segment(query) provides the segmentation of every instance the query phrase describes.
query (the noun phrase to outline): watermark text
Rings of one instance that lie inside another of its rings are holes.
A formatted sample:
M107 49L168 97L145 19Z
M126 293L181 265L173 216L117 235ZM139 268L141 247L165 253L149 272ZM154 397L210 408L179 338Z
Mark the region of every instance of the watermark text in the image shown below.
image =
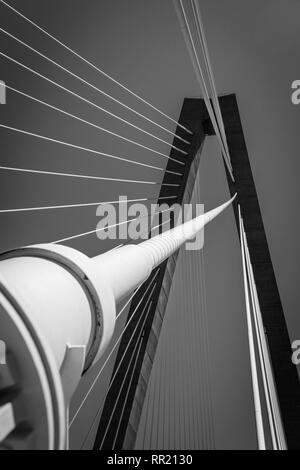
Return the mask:
M0 340L0 365L6 365L6 345L4 341Z
M4 81L0 80L0 105L6 104L6 85Z
M105 203L101 204L97 207L96 215L100 218L96 228L96 234L99 240L119 240L124 241L145 240L168 230L173 230L173 237L186 240L185 249L189 251L193 251L202 249L204 242L204 229L197 230L195 219L204 214L204 204L186 204L182 205L176 204L171 205L165 204L151 204L150 206L143 203L129 203L127 196L120 196L118 204Z
M291 100L294 105L299 105L300 103L300 80L294 80L292 83L291 87L293 91L291 96Z

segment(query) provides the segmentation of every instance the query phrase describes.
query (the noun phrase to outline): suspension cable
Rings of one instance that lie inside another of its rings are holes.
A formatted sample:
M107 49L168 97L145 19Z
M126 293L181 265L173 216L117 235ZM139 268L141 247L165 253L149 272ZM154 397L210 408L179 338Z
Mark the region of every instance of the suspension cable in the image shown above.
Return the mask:
M225 131L224 124L221 111L213 72L208 49L206 38L202 21L200 9L198 2L194 0L192 0L192 10L198 35L199 41L201 47L208 78L209 80L210 88L212 92L212 98L216 114L216 118L218 123L222 138L228 157L230 155Z
M30 50L42 57L54 65L67 73L73 77L79 80L86 85L100 93L107 98L122 106L137 115L145 119L152 124L159 127L170 134L183 142L188 145L192 143L189 141L184 139L178 135L153 121L129 106L128 106L94 85L93 85L83 78L71 71L64 67L36 49L35 49L28 44L2 28L0 28L0 32L4 33L9 37L25 47ZM172 147L180 151L177 147L172 145ZM170 144L159 138L162 142ZM137 128L143 132L145 132L144 130ZM105 112L107 111L100 108ZM146 134L153 135L148 133ZM156 136L152 136L156 138Z
M134 364L132 377L134 373L142 342L141 340L145 326L149 313L151 309L152 303L151 299L155 288L158 283L155 283L151 292L148 298L139 320L131 337L133 342L134 336L140 323L141 322L141 326L131 359L125 374L121 385L119 388L119 392L117 397L112 411L104 433L103 437L99 446L99 450L100 450L106 437L109 428L114 414L116 409L117 404L125 383L127 379L127 375L129 374L134 357L136 354L136 360ZM128 394L131 387L132 379L127 390L127 391L122 410L120 419L117 430L115 434L115 439L112 448L114 448L115 443L119 430L120 424L122 420L123 415L125 406L128 398ZM145 310L146 312L143 322L142 321ZM123 358L121 359L125 358L125 353ZM113 375L116 377L116 374Z
M243 237L249 282L250 286L252 304L253 308L254 320L258 349L261 366L265 397L267 408L273 446L273 450L286 450L286 445L278 401L271 364L267 345L266 341L266 337L262 320L255 281L250 256L244 224L242 218L241 222L243 231Z
M118 160L123 162L145 167L161 171L165 171L168 173L180 176L183 174L175 172L163 169L163 168L132 160L114 155L106 153L96 150L84 147L55 139L49 137L34 133L21 129L16 128L2 124L0 124L0 128L4 128L4 129L23 134L28 136L33 137L44 140L61 145L90 153L96 155L100 155L109 158Z
M200 77L199 83L203 93L203 97L213 126L216 134L217 135L223 151L222 150L223 157L229 173L231 177L232 181L235 181L233 176L230 158L226 151L222 138L219 127L216 120L214 112L212 108L210 100L209 95L205 82L201 66L199 60L193 37L187 17L186 12L183 5L182 0L178 0L181 8L183 20L188 34L188 38L186 38L187 45L190 43L196 61L198 73L196 74L199 79ZM183 27L183 33L186 35L185 29Z
M161 142L183 154L187 156L187 152L170 143L159 137L145 130L123 118L102 107L78 94L63 86L56 82L50 79L51 83L69 93L86 103L112 117L145 134ZM81 79L76 75L70 72L68 72L85 83L89 83ZM21 41L21 43L35 51L35 50ZM16 91L6 85L6 88ZM0 28L0 31L5 32L7 31ZM46 80L48 80L48 77L42 76ZM63 66L62 69L68 71ZM59 65L55 61L54 64ZM14 36L10 35L16 39Z
M0 214L9 213L26 212L30 212L48 210L53 210L75 208L97 206L108 204L118 204L135 202L139 202L156 201L158 198L141 198L139 199L128 199L125 201L117 201L119 200L111 201L105 201L88 203L72 204L59 205L45 206L32 207L20 208L4 209L0 209ZM166 196L168 197L160 198L165 200L174 199L178 196Z
M218 122L217 124L215 113L211 105L210 99L208 91L199 59L195 44L189 23L185 9L183 5L183 1L179 0L181 8L183 15L184 23L185 23L193 53L196 60L196 64L198 68L198 72L197 77L200 78L199 82L203 95L204 100L212 123L217 136L218 136L223 152L224 159L227 163L231 171L232 169L229 155L227 153L219 127ZM196 29L198 33L197 25L197 21L195 19L196 25ZM200 39L200 45L201 43L201 37Z
M98 72L125 90L133 96L141 101L177 125L184 130L189 134L193 134L194 133L181 124L151 104L143 98L115 79L111 76L106 73L90 61L86 59L78 53L52 35L36 23L14 8L3 0L0 0L2 4L9 8L15 13L24 19L64 48Z
M144 184L168 186L180 186L173 184L161 184L160 182L139 180L134 180L117 178L96 176L90 175L75 174L71 173L58 172L39 170L33 169L15 168L17 167L0 166L0 170L25 173L34 174L46 175L55 176L68 177L84 179L88 179L97 180L117 182L127 183Z
M122 332L119 336L110 352L101 368L100 369L84 397L81 403L69 424L69 428L72 426L78 415L95 386L104 369L108 363L117 347L123 337L124 334L127 330L140 306L153 283L159 273L160 269L158 269L154 276L152 280L145 291L141 300L140 300L133 313ZM140 286L133 294L130 300L132 300L136 293L143 286ZM125 306L122 311L125 312ZM119 313L118 318L121 317Z
M121 222L97 229L92 230L87 232L85 232L58 240L50 242L54 244L59 244L64 242L73 240L79 238L80 238L94 234L110 229L114 228L131 223L131 222L145 218L145 217L139 217L138 215L138 217ZM151 217L160 213L160 212L156 212L146 217ZM172 210L171 208L161 212L166 212Z
M134 145L142 148L151 152L159 155L163 157L174 161L180 164L180 165L184 165L184 163L156 150L139 143L107 129L100 126L96 124L79 117L75 115L50 104L21 91L10 86L6 85L6 88L14 92L40 104L81 122L99 130L103 132L107 133ZM5 58L30 71L40 77L52 83L70 93L75 96L80 97L77 94L60 85L55 82L23 64L7 55L1 52L0 51L0 56ZM89 101L83 98L81 98L85 101Z
M249 296L249 289L247 277L245 257L245 249L243 237L242 224L241 211L239 205L239 222L242 259L242 263L244 283L245 297L246 308L247 324L249 348L250 357L251 373L255 414L257 437L259 450L266 450L264 427L262 415L262 409L259 386L257 365L254 339L251 315Z
M131 338L126 347L124 351L116 369L112 377L107 391L100 404L94 417L84 440L81 446L81 450L83 448L87 440L102 409L102 406L106 400L107 396L111 389L117 375L120 369L126 354L133 339L134 335L136 331L136 327L134 333L132 333ZM138 345L141 337L144 325L143 325L135 346L130 360L128 365L126 369L125 375L127 378L128 371L130 370L135 354ZM141 322L142 314L136 326ZM130 298L130 302L135 294ZM148 313L147 311L146 318L147 318ZM143 314L145 310L144 308ZM123 388L123 381L122 386ZM151 304L150 307L151 309Z

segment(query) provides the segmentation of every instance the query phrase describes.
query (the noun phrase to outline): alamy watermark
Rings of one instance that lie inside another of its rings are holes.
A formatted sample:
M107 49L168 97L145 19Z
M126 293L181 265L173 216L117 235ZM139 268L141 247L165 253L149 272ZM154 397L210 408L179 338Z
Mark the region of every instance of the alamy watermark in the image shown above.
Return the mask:
M0 340L0 365L6 365L6 345L4 341L2 340Z
M292 90L295 90L292 92L291 99L292 103L295 105L299 105L300 103L300 80L294 80L291 85Z
M134 240L146 240L160 232L160 227L163 232L175 228L174 236L179 238L184 237L189 240L185 245L186 250L200 250L204 244L204 230L200 230L191 240L191 235L195 227L193 219L204 214L204 204L175 204L171 205L165 204L151 204L150 206L143 203L129 203L127 196L120 196L118 204L104 203L99 205L95 214L100 218L96 228L96 235L100 240L104 240L108 239L113 240L129 241Z
M6 85L4 81L0 80L0 104L6 104Z
M297 366L298 365L300 364L300 340L296 340L292 343L291 347L294 352L293 351L292 357L291 359L293 364Z

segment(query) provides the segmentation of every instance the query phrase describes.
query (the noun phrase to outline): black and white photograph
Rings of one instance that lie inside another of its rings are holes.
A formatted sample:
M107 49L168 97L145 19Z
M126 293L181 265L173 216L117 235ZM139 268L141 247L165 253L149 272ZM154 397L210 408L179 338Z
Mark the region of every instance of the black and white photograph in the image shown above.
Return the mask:
M201 451L275 451L300 450L300 109L300 0L0 0L0 450L97 451L100 467L144 468L168 465L201 465Z

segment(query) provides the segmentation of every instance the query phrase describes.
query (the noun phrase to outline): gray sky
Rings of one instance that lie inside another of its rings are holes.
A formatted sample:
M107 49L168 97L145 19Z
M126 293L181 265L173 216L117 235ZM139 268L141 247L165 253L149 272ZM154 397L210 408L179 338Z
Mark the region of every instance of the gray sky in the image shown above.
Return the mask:
M201 0L204 24L219 94L236 92L252 167L280 293L292 341L300 338L298 282L300 277L298 204L299 198L299 180L300 108L291 104L291 82L299 78L299 50L298 46L300 3L296 0L226 0ZM105 70L172 116L178 118L184 96L199 97L200 93L171 1L151 0L42 0L17 1L11 3ZM109 183L16 174L0 172L1 208L39 205L66 204L117 199L121 193L130 197L149 197L158 195L158 187ZM162 172L117 162L23 137L1 130L1 165L98 175L161 181ZM0 107L0 121L26 130L164 167L165 159L135 147L9 93L7 105ZM97 221L94 208L7 215L1 215L0 248L4 250L15 246L50 241L94 229ZM0 79L19 89L163 152L169 153L167 146L130 129L50 85L0 58ZM109 93L165 125L169 123L76 59L9 12L0 5L2 26ZM1 35L1 50L88 98L168 140L168 135L134 116L58 70ZM100 242L94 235L73 241L69 244L92 256L106 250L113 244ZM87 384L87 380L75 399L76 404ZM236 337L241 333L237 328Z

